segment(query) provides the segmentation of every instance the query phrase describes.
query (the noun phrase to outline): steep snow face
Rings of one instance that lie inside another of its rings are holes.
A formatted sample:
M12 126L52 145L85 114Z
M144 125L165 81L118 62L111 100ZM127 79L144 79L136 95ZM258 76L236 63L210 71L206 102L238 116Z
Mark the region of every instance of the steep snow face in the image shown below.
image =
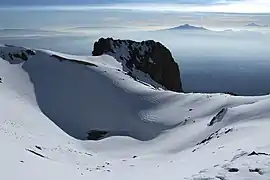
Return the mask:
M63 178L68 180L81 179L132 179L175 179L228 179L236 180L257 179L268 180L270 176L270 141L268 140L270 123L270 96L254 97L240 97L221 94L185 94L162 90L157 90L151 86L136 81L121 70L121 64L110 56L90 57L73 56L50 51L31 50L36 53L20 64L12 64L8 58L0 58L0 75L1 79L0 88L0 138L2 145L0 149L0 168L4 170L0 175L0 179L58 179ZM98 141L77 140L86 138L87 132L93 130L106 131L105 139ZM5 53L14 52L21 52L22 48L1 46L0 51Z

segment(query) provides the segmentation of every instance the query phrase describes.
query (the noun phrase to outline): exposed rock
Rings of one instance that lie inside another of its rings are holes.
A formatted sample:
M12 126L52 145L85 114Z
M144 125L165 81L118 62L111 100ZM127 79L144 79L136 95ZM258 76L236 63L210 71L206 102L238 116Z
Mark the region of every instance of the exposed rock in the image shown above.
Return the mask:
M224 94L228 94L232 96L238 96L238 94L233 92L227 92Z
M48 158L41 154L29 149L26 149L26 151L27 151L34 154L35 155L36 155L43 158L47 158L48 160Z
M218 179L221 180L228 180L224 177L219 175L215 177Z
M228 128L230 129L224 128L223 129L219 129L215 131L215 132L211 134L199 143L197 145L205 144L203 145L205 145L209 143L211 139L212 140L213 138L217 138L217 139L224 135L228 134L229 132L233 132L233 128ZM222 148L224 148L223 146Z
M231 172L238 172L240 170L237 168L229 168L228 171Z
M148 83L157 88L161 87L170 90L178 92L183 92L179 68L177 64L174 60L171 53L165 46L158 42L151 40L139 42L128 40L115 40L111 38L106 39L102 38L95 42L93 52L92 51L93 56L98 56L103 54L112 55L117 61L122 62L123 70L128 72L129 75L131 75L140 81ZM139 72L144 72L146 75L142 76ZM147 80L147 74L149 76Z
M18 64L26 61L33 56L36 55L36 52L30 49L25 48L21 47L17 47L9 45L5 45L5 46L0 48L0 57L5 60L12 64Z
M262 170L258 168L254 168L256 169L249 169L249 172L255 172L261 175L263 175L264 174Z
M89 131L88 134L87 139L90 140L99 140L104 138L108 133L107 131L93 130Z
M42 148L41 147L36 145L35 148L40 149L38 150L42 150Z
M13 57L21 59L25 61L29 60L28 59L27 55L23 52L19 53L15 53L14 52ZM12 58L12 54L8 54L11 55Z
M209 143L209 141L215 137L217 137L219 133L220 129L218 130L217 131L213 133L209 136L203 140L199 143L197 145L203 144L207 143L205 144Z
M270 156L270 154L266 153L256 152L254 151L247 156L255 156L253 155L260 156L258 155Z
M217 115L212 118L212 119L208 124L208 126L212 126L216 123L222 121L222 120L227 112L228 110L228 108L222 108L218 113Z

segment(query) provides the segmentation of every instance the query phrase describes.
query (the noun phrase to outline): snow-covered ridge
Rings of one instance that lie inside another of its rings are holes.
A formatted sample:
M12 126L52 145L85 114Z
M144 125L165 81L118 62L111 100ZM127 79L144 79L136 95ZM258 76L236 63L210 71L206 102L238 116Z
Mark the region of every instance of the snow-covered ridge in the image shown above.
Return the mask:
M270 96L254 97L241 97L222 94L187 94L155 89L136 81L121 70L122 66L117 60L110 56L106 55L95 57L74 56L45 50L37 50L29 49L36 53L19 64L10 62L10 58L0 58L0 75L1 79L0 88L0 138L1 142L0 155L1 161L0 168L4 170L0 175L1 179L17 180L22 178L27 179L39 179L43 180L64 178L68 180L81 179L132 179L152 179L161 180L165 178L174 180L185 179L217 179L240 180L251 179L268 180L270 176L270 143L268 139L270 122ZM7 53L24 52L27 48L1 46L0 51ZM87 141L86 138L95 139L103 139L96 141Z

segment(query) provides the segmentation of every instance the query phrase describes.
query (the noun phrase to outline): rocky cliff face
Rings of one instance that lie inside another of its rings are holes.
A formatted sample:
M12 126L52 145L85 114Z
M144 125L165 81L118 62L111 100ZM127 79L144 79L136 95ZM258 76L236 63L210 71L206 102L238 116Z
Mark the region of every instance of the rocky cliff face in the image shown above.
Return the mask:
M165 46L158 42L151 40L139 42L128 40L115 40L111 38L106 39L102 38L95 42L93 52L92 51L93 56L98 56L104 54L113 56L116 60L122 63L123 69L124 71L128 72L128 74L137 79L144 82L149 83L155 87L159 86L167 89L172 91L181 92L183 91L180 77L180 73L179 68L177 64L174 60L169 50Z

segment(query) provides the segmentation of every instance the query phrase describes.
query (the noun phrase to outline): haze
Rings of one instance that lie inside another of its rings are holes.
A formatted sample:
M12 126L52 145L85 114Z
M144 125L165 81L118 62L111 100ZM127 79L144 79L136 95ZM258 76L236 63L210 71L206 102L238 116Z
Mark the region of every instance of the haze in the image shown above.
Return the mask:
M47 49L81 55L91 55L93 42L102 36L138 40L154 39L163 43L172 51L174 57L180 66L184 89L188 92L231 92L243 95L259 95L269 93L270 88L266 83L270 70L270 55L269 48L270 37L269 33L270 17L270 2L265 0L214 1L148 1L143 3L139 1L46 1L13 1L1 1L0 20L0 44L11 44L30 47ZM186 32L182 30L173 31L167 30L184 24L207 28L208 32ZM246 26L253 23L259 26Z

